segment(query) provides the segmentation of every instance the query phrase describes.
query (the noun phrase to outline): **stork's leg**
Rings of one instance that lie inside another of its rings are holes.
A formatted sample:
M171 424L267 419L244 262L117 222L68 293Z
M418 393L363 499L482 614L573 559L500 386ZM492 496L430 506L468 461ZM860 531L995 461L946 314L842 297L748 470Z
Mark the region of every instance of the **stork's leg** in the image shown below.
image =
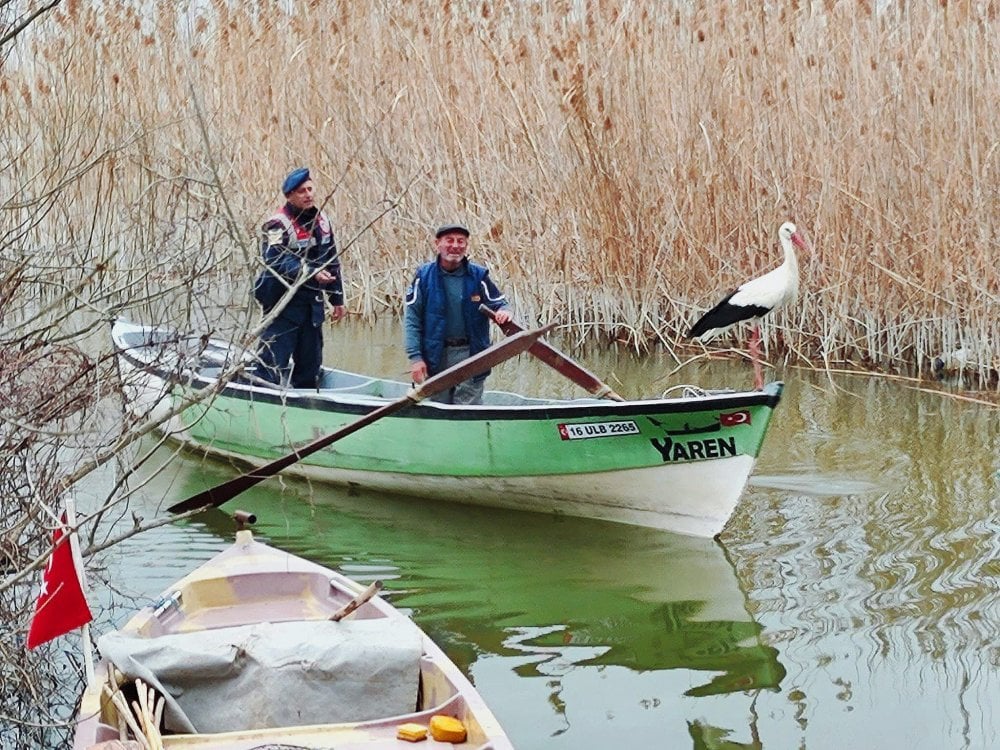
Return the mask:
M749 351L754 370L754 386L755 390L762 390L764 383L764 378L762 366L760 360L760 351L759 347L760 341L760 335L759 324L754 324L749 344Z

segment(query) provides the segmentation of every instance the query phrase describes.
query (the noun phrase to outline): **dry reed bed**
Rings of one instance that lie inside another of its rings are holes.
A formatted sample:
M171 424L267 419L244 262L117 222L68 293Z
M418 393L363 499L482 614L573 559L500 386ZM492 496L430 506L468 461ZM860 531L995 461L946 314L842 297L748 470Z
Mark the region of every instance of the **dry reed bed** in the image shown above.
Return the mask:
M696 4L584 2L301 3L293 16L217 0L197 12L160 0L105 15L94 3L66 0L56 18L23 42L0 79L4 135L0 183L30 248L60 248L32 262L87 276L109 306L132 285L156 286L142 271L153 263L169 275L199 279L203 294L219 299L248 287L256 261L255 232L260 219L279 201L277 185L285 170L305 162L315 170L320 193L337 186L329 204L342 241L353 240L345 258L352 308L368 316L397 311L411 268L430 255L429 229L444 219L466 220L475 230L474 255L492 266L527 318L562 320L579 333L676 347L691 321L729 287L779 263L776 226L791 217L814 246L802 263L802 297L767 329L771 355L825 365L847 362L894 371L922 367L939 350L973 345L983 373L997 363L998 322L991 309L998 293L1000 93L1000 28L994 3L894 3L880 15L866 2L792 3L770 12L754 2Z

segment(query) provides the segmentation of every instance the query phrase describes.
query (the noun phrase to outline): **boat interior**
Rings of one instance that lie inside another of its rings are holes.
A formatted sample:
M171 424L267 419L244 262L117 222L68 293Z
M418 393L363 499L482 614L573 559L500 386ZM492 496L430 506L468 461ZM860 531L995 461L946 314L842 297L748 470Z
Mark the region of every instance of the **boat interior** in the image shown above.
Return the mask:
M243 386L295 393L353 397L378 400L396 400L404 397L412 386L408 383L370 376L323 366L317 389L290 389L284 384L275 384L258 376L255 371L256 356L250 351L241 351L224 341L179 335L171 331L153 328L140 328L119 335L126 348L146 361L164 367L197 372L200 377L209 380L217 380L238 361L244 363L244 370L235 376L232 382ZM575 399L554 399L531 397L505 391L487 390L483 397L482 406L540 406L556 403L602 403L601 399L587 397Z
M161 727L166 747L187 748L186 739L214 736L227 739L219 748L259 747L265 739L280 739L285 747L311 747L306 738L321 738L323 747L333 746L332 737L362 740L373 748L399 747L396 727L405 721L429 722L431 716L441 714L456 717L468 728L470 741L483 734L465 698L412 621L383 602L368 600L343 584L346 580L321 568L294 565L298 560L253 542L254 553L262 557L251 570L237 571L233 565L207 566L184 579L153 606L138 613L122 630L106 634L99 640L105 684L100 696L95 734L97 742L120 740L119 711L110 694L120 691L132 705L138 679L164 701ZM351 613L338 621L330 620L347 609ZM300 746L288 741L298 736Z
M403 382L367 376L347 371L324 367L321 372L317 389L289 389L294 392L333 396L358 397L392 401L405 397L412 385ZM566 401L525 396L510 392L488 390L484 392L482 406L537 406ZM248 374L235 377L235 382L276 390L284 390L285 387L274 384L254 376L251 369ZM222 375L224 368L217 366L206 366L199 369L199 374L206 379L216 379ZM571 400L576 403L600 402L599 399L584 398Z

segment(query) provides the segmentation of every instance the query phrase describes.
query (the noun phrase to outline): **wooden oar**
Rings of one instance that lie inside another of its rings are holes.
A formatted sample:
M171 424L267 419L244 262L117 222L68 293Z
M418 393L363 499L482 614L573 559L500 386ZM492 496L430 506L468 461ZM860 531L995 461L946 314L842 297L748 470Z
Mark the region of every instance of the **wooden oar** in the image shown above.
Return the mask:
M329 620L337 622L345 618L371 599L380 592L384 585L381 580L375 580L365 589L330 616Z
M545 341L539 340L529 347L528 352L583 388L594 396L620 402L625 400L608 385L602 381L595 375ZM492 319L508 336L517 334L524 330L519 324L512 320L502 324L497 322L494 311L482 304L479 309L481 313Z
M405 396L376 409L330 434L313 441L287 455L173 505L166 509L172 513L180 513L202 508L217 507L258 483L272 476L305 457L363 428L380 419L446 390L497 365L506 360L529 349L538 339L552 328L551 324L538 329L518 333L414 386Z

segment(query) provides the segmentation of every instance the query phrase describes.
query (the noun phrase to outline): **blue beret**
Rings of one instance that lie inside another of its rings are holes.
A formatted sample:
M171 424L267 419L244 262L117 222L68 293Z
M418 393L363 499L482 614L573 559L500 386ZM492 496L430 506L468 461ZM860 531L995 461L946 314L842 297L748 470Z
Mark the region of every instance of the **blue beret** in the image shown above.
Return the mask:
M283 181L281 188L283 194L287 195L297 189L305 182L310 179L310 172L308 168L302 167L290 172Z
M468 237L470 236L470 231L465 225L455 223L441 225L435 232L435 238L439 238L446 234L455 233L460 233Z

